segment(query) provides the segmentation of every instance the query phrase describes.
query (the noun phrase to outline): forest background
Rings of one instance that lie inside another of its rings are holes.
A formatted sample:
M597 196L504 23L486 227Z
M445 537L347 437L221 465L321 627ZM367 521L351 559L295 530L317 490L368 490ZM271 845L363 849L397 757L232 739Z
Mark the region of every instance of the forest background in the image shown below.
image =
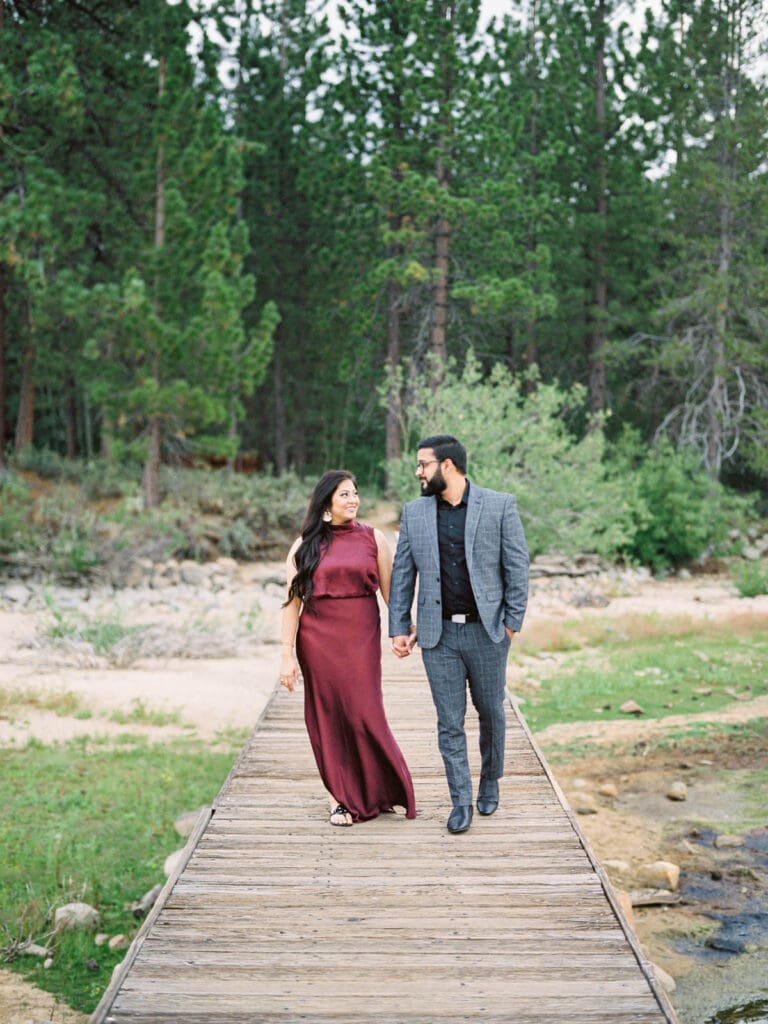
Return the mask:
M316 0L221 0L215 4L150 0L2 0L0 27L0 553L43 544L87 568L93 535L72 510L36 509L51 530L25 534L31 490L24 471L76 480L90 498L122 497L147 514L181 493L231 511L220 551L252 557L282 509L295 524L312 477L332 465L349 465L364 487L402 500L413 496L413 444L422 431L453 430L466 441L477 480L517 494L533 550L593 551L665 568L723 548L733 527L765 513L768 479L768 126L763 0L661 0L646 7L609 0L513 0L488 24L478 0L396 0L330 4ZM226 477L214 502L206 473L189 485L172 466L257 470L255 478Z

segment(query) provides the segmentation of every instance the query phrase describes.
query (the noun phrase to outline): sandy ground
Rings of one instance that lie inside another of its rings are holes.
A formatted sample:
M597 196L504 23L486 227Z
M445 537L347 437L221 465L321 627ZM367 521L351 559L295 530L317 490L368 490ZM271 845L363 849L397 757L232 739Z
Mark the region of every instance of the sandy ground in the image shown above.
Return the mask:
M33 738L45 743L61 742L80 735L110 736L130 731L162 740L181 735L214 740L222 731L251 729L274 687L277 673L282 563L241 565L225 589L214 594L172 588L168 591L73 592L66 598L69 621L93 621L116 615L124 625L151 625L155 632L155 649L122 668L73 637L52 641L45 636L55 619L40 601L20 609L0 598L0 748L22 746ZM656 582L638 574L614 575L591 579L534 581L525 634L543 645L563 627L588 629L596 622L648 616L719 620L746 615L768 618L768 597L742 600L726 578L704 576ZM653 808L628 806L619 811L607 805L584 825L597 854L604 858L620 847L625 858L636 861L656 859L662 846L662 818L653 826ZM27 1024L31 1021L83 1022L86 1018L60 1006L7 971L0 971L0 1023ZM538 737L546 743L563 743L574 737L635 744L677 724L670 718L663 722L643 721L597 722L574 726L553 726ZM768 698L737 703L717 714L724 722L768 715ZM532 657L510 669L510 683L524 676L541 659ZM608 600L606 607L576 607L595 595ZM76 713L50 708L65 699L76 701ZM216 657L191 657L206 650L206 637L221 654ZM567 793L574 783L573 772L564 771L561 782ZM593 765L595 782L610 766ZM175 656L162 656L164 635ZM152 722L156 712L166 717L160 725Z

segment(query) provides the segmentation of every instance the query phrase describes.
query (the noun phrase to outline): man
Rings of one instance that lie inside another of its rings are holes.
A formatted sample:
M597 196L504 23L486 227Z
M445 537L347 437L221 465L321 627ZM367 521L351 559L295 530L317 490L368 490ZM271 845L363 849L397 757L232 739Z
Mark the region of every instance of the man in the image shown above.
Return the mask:
M479 717L481 766L477 803L479 814L492 815L499 803L499 780L503 774L505 733L505 673L510 640L521 627L527 602L529 556L514 496L478 487L467 479L467 450L451 435L435 435L418 442L417 473L423 497L404 506L393 569L389 607L389 630L395 655L406 658L418 639L437 712L438 741L453 807L447 823L448 831L459 834L470 827L473 815L473 792L464 726L467 684ZM411 609L417 575L419 580L416 626L412 627Z

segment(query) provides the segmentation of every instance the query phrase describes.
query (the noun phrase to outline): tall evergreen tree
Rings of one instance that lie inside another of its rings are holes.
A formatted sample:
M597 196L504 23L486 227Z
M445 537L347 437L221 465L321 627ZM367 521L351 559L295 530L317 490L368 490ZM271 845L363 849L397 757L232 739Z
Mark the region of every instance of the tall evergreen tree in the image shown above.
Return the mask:
M768 436L768 355L765 344L768 285L765 256L768 247L768 191L765 172L768 155L768 89L758 64L765 54L764 5L757 0L706 0L684 4L671 0L663 5L660 21L649 20L645 38L648 95L655 99L659 140L671 165L660 190L667 213L665 260L658 278L657 328L643 334L649 361L667 398L658 432L671 434L681 446L695 449L712 476L718 476L731 464L746 463L764 474L768 466L764 453Z

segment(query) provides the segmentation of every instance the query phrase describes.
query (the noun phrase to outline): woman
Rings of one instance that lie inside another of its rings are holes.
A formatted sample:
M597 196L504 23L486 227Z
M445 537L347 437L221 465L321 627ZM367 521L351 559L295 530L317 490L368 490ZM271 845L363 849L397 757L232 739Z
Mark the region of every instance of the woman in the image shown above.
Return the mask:
M299 538L294 542L287 559L288 596L282 614L280 683L292 693L298 678L298 666L293 654L294 642L305 688L305 720L320 775L329 795L331 825L348 826L404 805L408 819L415 817L413 787L409 769L387 723L382 700L380 619L376 590L388 601L392 559L388 543L379 531L356 521L359 499L354 476L343 470L330 470L320 479L312 495Z

